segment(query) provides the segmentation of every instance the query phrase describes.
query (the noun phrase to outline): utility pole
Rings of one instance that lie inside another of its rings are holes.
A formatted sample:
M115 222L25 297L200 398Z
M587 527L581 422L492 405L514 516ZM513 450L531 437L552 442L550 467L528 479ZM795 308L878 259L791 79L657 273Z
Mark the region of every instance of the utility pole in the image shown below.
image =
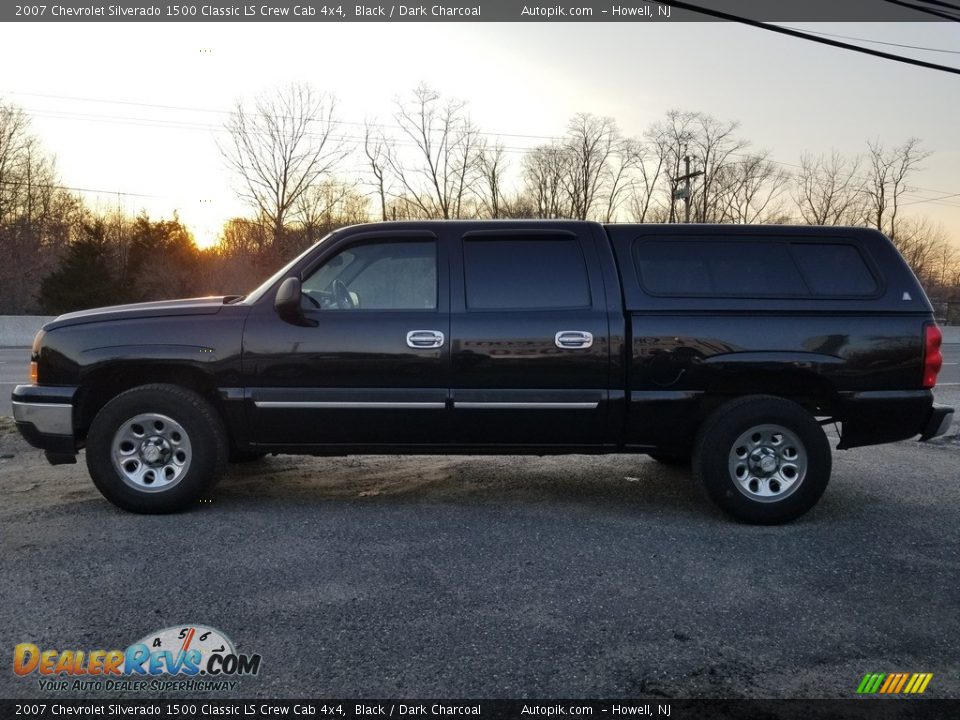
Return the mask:
M673 197L674 200L683 198L685 206L684 223L689 223L691 194L690 179L704 174L704 171L699 171L691 172L690 167L691 159L689 155L685 155L684 159L685 167L685 173L684 175L674 179L674 183L684 182L684 188L679 190L674 190Z

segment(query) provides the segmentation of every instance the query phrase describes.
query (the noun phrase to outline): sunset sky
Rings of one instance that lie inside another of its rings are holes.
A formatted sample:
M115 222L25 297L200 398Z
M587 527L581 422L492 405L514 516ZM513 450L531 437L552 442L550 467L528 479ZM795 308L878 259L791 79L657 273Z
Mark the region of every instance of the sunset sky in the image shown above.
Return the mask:
M473 119L487 135L501 135L515 167L523 150L561 134L569 117L583 111L615 117L626 134L639 135L669 109L694 110L741 122L740 134L788 166L797 164L801 153L862 152L871 138L893 146L914 135L933 153L916 176L905 210L924 214L943 224L954 243L960 239L960 77L883 60L727 23L325 24L135 24L7 24L0 48L0 98L24 108L33 118L33 130L56 156L63 184L83 190L91 204L169 217L176 209L203 245L214 241L224 220L247 211L236 199L216 141L234 101L298 80L337 96L343 136L360 138L365 117L391 124L392 100L424 81L444 95L467 100ZM945 50L937 52L871 46L960 67L960 23L925 24L819 24L803 26L810 30ZM360 177L363 169L357 161L343 167L343 177Z

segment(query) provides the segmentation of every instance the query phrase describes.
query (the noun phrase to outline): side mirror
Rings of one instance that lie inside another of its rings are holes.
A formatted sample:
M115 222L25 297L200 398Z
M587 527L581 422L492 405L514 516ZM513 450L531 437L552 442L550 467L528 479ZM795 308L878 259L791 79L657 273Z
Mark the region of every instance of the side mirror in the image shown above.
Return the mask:
M314 326L318 324L304 316L301 305L301 284L298 277L288 277L281 284L275 297L274 307L279 316L286 321L296 325L309 326Z

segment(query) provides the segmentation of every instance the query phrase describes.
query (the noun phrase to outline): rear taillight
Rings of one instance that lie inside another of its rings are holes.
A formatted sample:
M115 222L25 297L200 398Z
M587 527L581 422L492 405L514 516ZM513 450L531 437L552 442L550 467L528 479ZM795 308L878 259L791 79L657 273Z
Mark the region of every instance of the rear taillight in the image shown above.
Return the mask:
M924 351L923 388L933 388L936 383L938 374L942 368L943 360L941 351L942 337L941 329L933 323L924 327Z

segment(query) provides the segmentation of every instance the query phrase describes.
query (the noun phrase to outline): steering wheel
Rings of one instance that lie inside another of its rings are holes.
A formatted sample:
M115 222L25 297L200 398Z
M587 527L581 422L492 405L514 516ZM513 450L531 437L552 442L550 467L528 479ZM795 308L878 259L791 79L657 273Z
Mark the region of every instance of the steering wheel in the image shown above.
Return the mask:
M337 305L341 309L355 309L356 305L345 284L339 279L335 279L332 284L332 288Z

